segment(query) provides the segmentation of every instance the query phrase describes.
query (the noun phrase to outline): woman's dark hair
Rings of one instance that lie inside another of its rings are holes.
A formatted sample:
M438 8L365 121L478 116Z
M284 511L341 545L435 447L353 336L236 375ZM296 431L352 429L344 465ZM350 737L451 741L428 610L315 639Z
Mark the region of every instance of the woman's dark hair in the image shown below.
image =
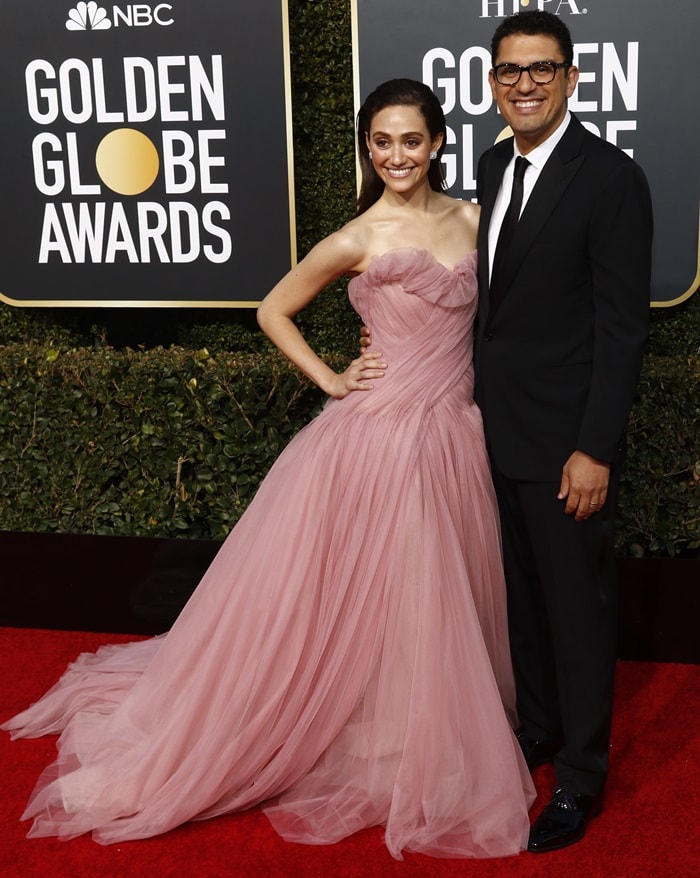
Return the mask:
M551 36L556 40L563 56L564 63L570 66L573 64L573 43L568 27L560 17L550 12L534 10L517 13L506 18L495 31L491 43L491 51L492 65L496 64L501 41L506 37L516 35L543 36Z
M358 113L357 120L357 144L361 173L361 185L356 207L356 215L363 213L378 200L384 190L384 184L376 172L368 155L366 137L370 130L372 120L377 113L388 107L399 106L415 107L422 115L432 139L442 134L442 140L437 159L431 161L427 180L434 191L443 191L445 187L440 158L446 145L446 122L440 103L430 88L421 82L406 78L396 78L388 81L377 87L366 99Z

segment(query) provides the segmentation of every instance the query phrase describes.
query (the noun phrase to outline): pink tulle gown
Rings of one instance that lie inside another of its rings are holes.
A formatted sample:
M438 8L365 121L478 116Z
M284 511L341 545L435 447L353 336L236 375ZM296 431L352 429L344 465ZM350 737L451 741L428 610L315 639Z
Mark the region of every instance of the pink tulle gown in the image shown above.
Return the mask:
M333 843L367 826L382 825L391 855L409 851L447 857L484 857L514 854L526 846L533 786L512 730L514 703L497 520L479 412L472 399L471 330L476 304L475 253L466 254L452 270L426 252L406 247L375 257L368 270L350 281L350 299L373 333L373 348L382 352L389 368L373 389L332 402L286 447L168 634L80 656L41 700L2 726L18 737L60 733L58 761L43 773L23 817L35 819L29 835L70 837L90 831L101 844L153 836L188 821L230 813L262 803L271 822L284 839L313 844Z

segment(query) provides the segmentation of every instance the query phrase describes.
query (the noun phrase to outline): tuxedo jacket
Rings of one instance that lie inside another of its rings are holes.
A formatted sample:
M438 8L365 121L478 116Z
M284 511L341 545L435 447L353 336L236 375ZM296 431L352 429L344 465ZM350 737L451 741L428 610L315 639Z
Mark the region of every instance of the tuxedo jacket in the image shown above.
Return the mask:
M624 429L633 400L648 331L652 226L652 209L647 181L640 167L620 149L589 133L573 115L565 132L543 169L524 209L508 250L498 298L489 293L488 226L505 168L513 155L513 138L499 142L479 159L476 194L482 207L478 238L479 306L476 331L475 392L483 414L486 437L493 464L509 479L559 482L563 464L576 449L614 463L622 454Z

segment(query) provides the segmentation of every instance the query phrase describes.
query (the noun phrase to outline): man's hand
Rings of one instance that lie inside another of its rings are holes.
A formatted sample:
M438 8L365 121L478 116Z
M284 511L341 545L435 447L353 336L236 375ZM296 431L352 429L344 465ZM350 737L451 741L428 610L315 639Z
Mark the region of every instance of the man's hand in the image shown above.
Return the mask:
M601 509L606 501L610 469L610 464L596 459L578 450L572 454L563 467L561 484L558 499L566 499L565 514L574 515L576 521L586 520L593 514Z

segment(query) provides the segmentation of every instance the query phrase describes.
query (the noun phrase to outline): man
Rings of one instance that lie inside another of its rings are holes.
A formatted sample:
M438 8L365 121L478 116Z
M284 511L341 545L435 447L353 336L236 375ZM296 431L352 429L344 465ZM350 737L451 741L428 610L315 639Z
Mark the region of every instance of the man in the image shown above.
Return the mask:
M539 853L577 842L599 809L607 770L616 647L616 589L613 518L624 429L633 398L648 328L652 218L648 187L641 169L620 150L586 131L566 107L578 81L569 31L557 15L535 11L515 14L502 22L492 38L491 90L504 119L515 134L484 153L478 168L478 194L482 209L478 242L480 298L475 370L477 400L482 409L502 523L511 640L520 722L519 740L530 768L553 759L558 787L532 828L528 849ZM515 157L527 158L521 181L514 182ZM507 211L512 191L522 188L522 205ZM511 229L507 243L497 245L502 224Z

